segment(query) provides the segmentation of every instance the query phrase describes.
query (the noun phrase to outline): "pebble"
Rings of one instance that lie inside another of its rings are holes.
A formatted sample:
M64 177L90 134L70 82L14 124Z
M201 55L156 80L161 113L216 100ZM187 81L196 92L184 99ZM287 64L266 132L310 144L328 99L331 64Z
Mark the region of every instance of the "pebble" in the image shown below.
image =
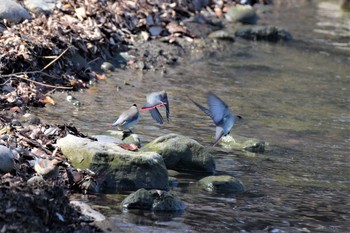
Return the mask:
M7 172L11 172L14 168L13 154L11 150L5 146L1 145L0 146L0 172L6 173Z
M113 64L109 62L103 62L101 65L101 69L105 71L114 71L115 68Z

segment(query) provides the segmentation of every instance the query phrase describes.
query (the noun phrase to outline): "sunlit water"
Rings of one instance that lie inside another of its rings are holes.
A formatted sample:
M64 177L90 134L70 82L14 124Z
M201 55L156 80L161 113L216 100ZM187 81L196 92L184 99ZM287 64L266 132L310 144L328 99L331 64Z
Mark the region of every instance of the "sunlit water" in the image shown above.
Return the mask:
M168 91L171 111L171 121L162 125L156 124L146 112L134 130L144 143L167 133L177 133L189 136L206 146L210 146L215 131L210 119L187 100L187 95L201 103L205 103L205 92L212 91L224 99L232 111L243 116L243 120L233 127L233 134L262 139L270 143L270 149L264 154L258 154L254 157L247 157L237 152L218 149L216 154L217 174L228 174L241 179L247 187L248 192L240 196L209 194L198 189L194 183L201 177L183 173L177 177L180 184L172 190L185 202L187 207L183 214L159 214L139 211L123 212L118 205L125 196L117 195L102 195L87 197L91 204L110 207L99 209L111 218L109 228L117 232L240 232L350 232L350 168L349 164L350 126L350 66L349 37L350 29L339 25L349 25L350 17L336 16L333 7L328 13L323 4L335 4L335 0L317 4L301 2L274 11L261 20L285 27L294 35L295 40L288 43L272 44L260 42L237 41L226 50L206 59L190 59L179 66L170 68L165 73L117 71L84 94L73 93L83 103L79 109L67 103L64 95L55 95L57 106L34 110L45 120L57 123L72 123L84 133L91 135L105 133L118 114L135 103L142 107L147 93L164 89Z

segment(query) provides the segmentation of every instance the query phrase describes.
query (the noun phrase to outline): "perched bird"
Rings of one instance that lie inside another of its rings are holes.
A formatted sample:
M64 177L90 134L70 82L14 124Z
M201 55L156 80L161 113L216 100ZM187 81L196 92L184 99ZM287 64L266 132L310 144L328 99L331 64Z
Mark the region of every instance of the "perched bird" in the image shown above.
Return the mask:
M121 114L118 118L110 127L112 127L116 126L118 129L123 131L123 132L127 131L131 132L131 128L136 124L137 124L140 118L139 110L138 109L136 104L133 104L129 109L121 113ZM125 138L123 135L123 139Z
M167 93L163 90L164 91L157 92L153 92L147 95L147 102L141 109L141 111L150 111L150 113L153 119L158 122L158 123L163 124L163 118L159 111L157 107L165 106L166 110L166 114L167 120L169 123L170 112L170 108Z
M207 100L209 108L210 109L208 109L197 103L190 98L188 97L196 106L209 116L211 117L214 122L216 126L216 131L215 140L213 146L214 147L218 143L222 136L225 136L229 134L231 129L237 120L242 118L241 116L230 113L228 106L224 103L224 101L214 94L210 92L207 95Z
M58 164L62 161L56 160L58 159L48 160L50 159L35 158L34 163L34 170L41 176L45 178L55 178L58 176L59 172Z

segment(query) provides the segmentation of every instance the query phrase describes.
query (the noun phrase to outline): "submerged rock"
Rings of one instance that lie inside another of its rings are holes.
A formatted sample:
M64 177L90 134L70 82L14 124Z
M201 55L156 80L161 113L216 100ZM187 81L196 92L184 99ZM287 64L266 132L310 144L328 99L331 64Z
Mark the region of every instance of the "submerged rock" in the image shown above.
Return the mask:
M207 172L213 174L215 171L216 165L213 157L210 153L208 149L203 146L196 141L185 136L174 134L167 134L169 135L162 136L145 145L141 150L144 151L150 151L155 152L159 154L163 157L165 164L168 169L181 170L185 170Z
M245 187L242 182L238 179L228 175L224 175L220 176L209 176L202 179L198 181L199 185L204 189L207 191L212 192L217 192L234 193L239 194L237 193L242 193L246 190Z
M239 37L250 40L254 40L258 41L263 40L272 42L283 41L288 41L292 39L292 35L288 32L282 28L277 27L273 26L244 26L236 30L235 35L237 37Z
M260 140L253 138L249 138L241 136L236 135L232 136L228 135L223 137L222 138L219 143L222 147L227 148L239 150L244 150L249 152L258 153L264 153L268 145L268 143L262 140Z
M57 143L63 153L71 162L76 168L84 169L88 168L97 173L98 179L102 181L101 187L113 191L136 190L140 188L156 189L167 190L169 186L168 183L168 174L163 159L159 154L151 152L133 152L125 150L120 147L115 143L94 141L86 138L82 138L67 134L67 136L57 141Z
M131 194L123 200L122 205L123 208L132 209L140 209L158 211L184 211L185 207L184 203L177 197L173 193L156 190L139 189L135 192Z

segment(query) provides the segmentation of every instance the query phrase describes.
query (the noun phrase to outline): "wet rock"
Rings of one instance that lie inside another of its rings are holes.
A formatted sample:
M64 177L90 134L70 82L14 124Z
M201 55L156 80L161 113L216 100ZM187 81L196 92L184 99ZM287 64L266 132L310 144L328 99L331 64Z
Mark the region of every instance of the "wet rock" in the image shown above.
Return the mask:
M102 142L110 143L114 143L118 144L120 143L124 143L121 139L114 137L106 135L94 135L93 137L97 139L97 141Z
M341 5L341 9L345 11L350 12L350 1L348 0L342 0Z
M91 206L81 201L70 201L70 204L73 206L78 208L82 214L90 218L95 221L104 221L106 218L103 214L91 208Z
M242 182L238 179L228 175L224 175L220 176L209 176L202 179L198 181L199 185L204 189L207 191L212 192L217 192L234 193L239 194L237 193L242 193L246 190L245 187Z
M235 39L235 37L234 32L230 32L225 30L218 30L213 32L208 35L208 38L212 39L216 39L232 41L232 43Z
M239 37L250 40L254 40L258 41L263 40L272 42L283 41L288 41L292 39L292 35L288 32L281 28L272 26L244 26L236 30L235 35L237 37Z
M67 136L57 141L58 146L60 147L62 152L71 162L74 167L83 169L88 168L95 172L101 181L101 187L112 191L136 190L140 188L157 189L168 190L168 174L163 159L159 154L150 152L133 152L123 149L116 144L115 143L94 141L86 138L82 138L67 134Z
M51 12L51 7L53 7L53 4L50 4L46 1L48 0L25 0L24 3L25 7L30 11L34 13L44 13L45 15L49 15Z
M258 17L253 7L249 5L237 5L230 7L226 13L225 16L226 19L231 22L240 22L244 24L256 24Z
M138 145L136 146L141 147L141 143L140 139L138 135L133 133L125 135L126 134L121 131L113 130L108 130L107 132L114 137L118 138L118 139L122 140L122 143L133 144ZM123 140L121 139L125 136L126 136Z
M16 24L26 19L30 19L30 16L28 12L19 4L15 1L11 0L2 0L0 6L0 19L4 19L8 20L8 21Z
M1 145L0 146L0 172L5 173L7 172L11 172L14 168L13 154L11 150L5 146Z
M107 72L108 71L114 71L115 67L112 63L108 62L103 62L101 65L101 69Z
M159 154L163 157L165 164L168 169L198 171L205 172L213 174L215 171L215 162L213 157L207 149L196 141L185 136L174 134L167 134L169 135L162 136L145 145L141 150L144 151L150 151L155 152Z
M219 30L223 28L223 25L219 22L215 22L204 16L200 14L198 14L184 21L183 24L185 26L192 36L197 37L208 37L206 36L214 31Z
M253 138L249 138L241 136L236 135L232 136L233 135L229 135L222 137L222 138L219 143L222 147L227 148L239 150L244 150L249 152L258 153L264 153L268 145L268 143L262 140L260 140Z
M171 192L166 192L158 190L152 190L140 189L135 192L131 194L123 200L122 205L123 208L132 209L140 209L158 211L182 211L186 208L183 202Z

